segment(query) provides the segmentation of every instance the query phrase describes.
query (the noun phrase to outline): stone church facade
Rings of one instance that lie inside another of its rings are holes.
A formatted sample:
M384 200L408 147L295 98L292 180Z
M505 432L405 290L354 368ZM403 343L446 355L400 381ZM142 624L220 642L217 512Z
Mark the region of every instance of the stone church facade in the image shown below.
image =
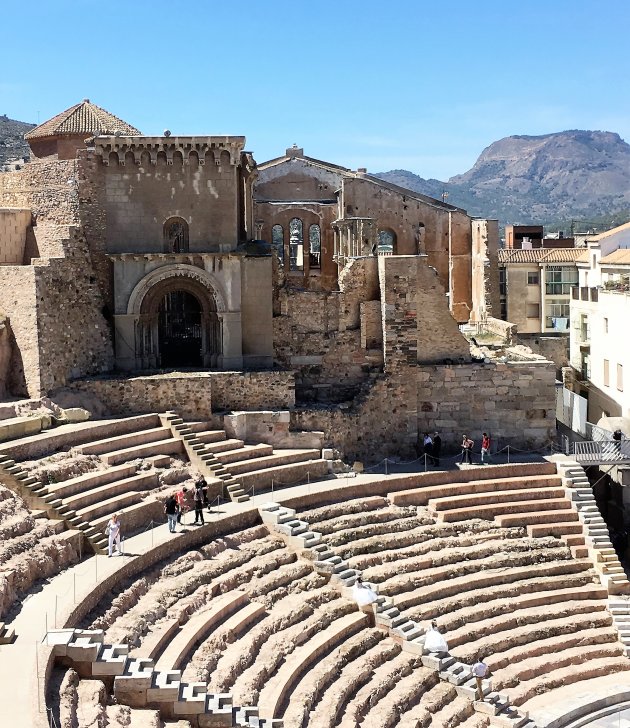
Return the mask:
M62 390L93 394L115 412L121 401L135 411L185 407L216 413L237 409L288 408L296 427L324 430L327 441L353 456L411 452L420 429L452 429L454 442L462 429L504 427L507 437L532 444L549 440L553 426L553 367L524 362L495 371L497 366L475 362L457 324L474 318L473 291L487 274L492 236L460 209L384 182L362 170L353 171L308 157L294 146L282 157L257 165L240 136L143 136L137 129L86 100L28 133L34 159L21 170L0 175L0 308L7 326L0 383L5 395L39 397ZM483 396L469 397L474 381L482 383ZM132 402L130 392L145 393Z

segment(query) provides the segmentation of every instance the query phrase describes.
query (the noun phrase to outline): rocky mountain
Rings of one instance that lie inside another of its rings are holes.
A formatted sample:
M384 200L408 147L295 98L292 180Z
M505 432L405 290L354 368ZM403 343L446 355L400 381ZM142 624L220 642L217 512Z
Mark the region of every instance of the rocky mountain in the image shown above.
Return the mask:
M28 145L23 138L25 133L31 129L36 125L10 119L5 115L0 115L0 169L2 169L7 163L24 158L28 158L29 154L29 150Z
M617 133L573 130L540 136L510 136L493 143L483 151L471 169L444 182L432 179L426 180L406 170L394 170L376 175L389 181L441 199L443 192L448 192L447 202L467 209L471 215L496 218L505 223L557 223L574 219L589 219L597 217L625 217L630 209L630 147Z

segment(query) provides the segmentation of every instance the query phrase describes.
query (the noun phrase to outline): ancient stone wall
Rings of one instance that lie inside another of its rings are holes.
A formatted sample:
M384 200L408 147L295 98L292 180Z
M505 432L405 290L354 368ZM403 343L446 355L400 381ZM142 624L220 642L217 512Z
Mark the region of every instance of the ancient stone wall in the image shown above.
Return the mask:
M212 412L222 411L245 410L284 409L293 407L295 403L295 381L293 372L281 371L260 372L212 372Z
M474 219L470 222L472 226L472 308L470 320L474 322L481 321L490 316L500 317L500 303L498 269L498 220Z
M112 333L102 313L103 303L91 267L85 241L75 230L71 239L71 252L63 259L54 258L49 260L48 265L36 266L37 319L39 334L41 394L46 393L72 379L111 370L113 363Z
M0 264L18 265L23 263L28 228L30 227L32 215L30 209L14 209L4 208L0 210Z
M52 160L50 161L33 161L24 166L21 170L0 175L0 207L18 207L32 210L36 223L41 219L49 224L66 226L79 224L79 205L76 184L76 161L66 161ZM48 253L44 250L40 250L41 257L47 257Z
M384 355L386 372L398 367L414 367L418 362L470 361L470 348L449 311L444 290L435 271L428 264L425 256L389 256L379 258L379 271L384 339Z
M563 335L547 336L539 334L530 334L526 335L516 335L514 343L524 345L528 347L536 354L542 355L548 360L553 362L558 369L569 366L569 358L570 338L568 334Z
M328 402L351 399L361 384L382 367L382 348L363 347L361 339L362 313L361 304L371 300L380 311L376 257L352 259L340 275L340 291L330 293L281 289L279 295L281 315L273 319L275 360L281 367L295 370L297 394L301 400Z
M39 337L37 318L36 272L33 266L0 266L0 308L8 317L11 329L10 340L12 349L7 384L8 391L15 396L28 396L39 397L42 391L40 373Z
M61 395L67 403L70 394L84 394L86 398L85 406L89 409L90 399L94 398L102 404L106 411L114 415L144 414L173 410L186 419L198 420L203 419L212 420L216 412L239 410L285 409L295 406L295 390L292 372L174 372L154 375L124 377L119 376L87 378L71 382L61 390L51 394L53 401ZM80 399L73 399L73 404L80 404Z
M531 450L548 446L555 433L554 366L548 362L536 363L472 364L445 366L419 366L383 376L365 388L363 396L356 398L350 407L345 405L335 409L297 409L292 412L292 429L324 430L325 445L340 448L347 460L358 459L373 463L385 457L399 457L404 460L415 459L418 435L426 431L440 431L446 451L456 452L464 432L469 433L476 442L474 451L478 452L481 431L489 432L498 448L509 444L522 450Z

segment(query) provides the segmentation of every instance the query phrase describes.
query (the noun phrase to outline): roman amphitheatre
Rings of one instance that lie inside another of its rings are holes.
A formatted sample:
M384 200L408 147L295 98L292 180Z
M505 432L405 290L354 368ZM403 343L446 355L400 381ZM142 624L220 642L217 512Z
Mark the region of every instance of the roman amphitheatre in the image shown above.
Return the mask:
M473 219L463 210L308 155L295 145L275 159L258 164L239 136L148 136L86 99L27 133L32 160L0 177L0 531L0 725L12 728L64 727L201 728L213 726L383 728L387 727L581 726L624 707L629 697L630 589L581 463L555 452L555 365L542 356L505 345L498 354L466 337L461 328L482 318L498 332L497 221ZM173 534L166 525L165 500L203 475L209 499L201 526L186 513ZM491 432L496 456L492 465L457 465L461 433ZM423 433L437 431L444 441L441 462L434 465L415 452ZM105 529L114 513L119 513L124 541L110 559ZM359 577L379 595L372 607L358 608L353 589ZM471 666L482 656L492 672L478 701ZM424 647L432 620L449 644L437 653Z

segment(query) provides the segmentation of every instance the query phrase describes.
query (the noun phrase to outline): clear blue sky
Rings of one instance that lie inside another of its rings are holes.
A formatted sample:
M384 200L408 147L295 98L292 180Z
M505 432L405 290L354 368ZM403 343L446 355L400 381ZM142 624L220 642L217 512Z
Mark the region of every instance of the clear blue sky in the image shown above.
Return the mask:
M575 128L614 131L630 142L630 3L626 0L457 0L442 2L419 0L213 0L181 1L113 0L104 3L85 0L34 0L3 4L0 50L0 113L21 121L41 122L86 97L151 135L168 128L175 134L244 134L258 162L277 156L295 141L307 154L351 167L366 166L372 172L404 167L423 176L444 179L467 170L487 144L511 134L541 134Z

